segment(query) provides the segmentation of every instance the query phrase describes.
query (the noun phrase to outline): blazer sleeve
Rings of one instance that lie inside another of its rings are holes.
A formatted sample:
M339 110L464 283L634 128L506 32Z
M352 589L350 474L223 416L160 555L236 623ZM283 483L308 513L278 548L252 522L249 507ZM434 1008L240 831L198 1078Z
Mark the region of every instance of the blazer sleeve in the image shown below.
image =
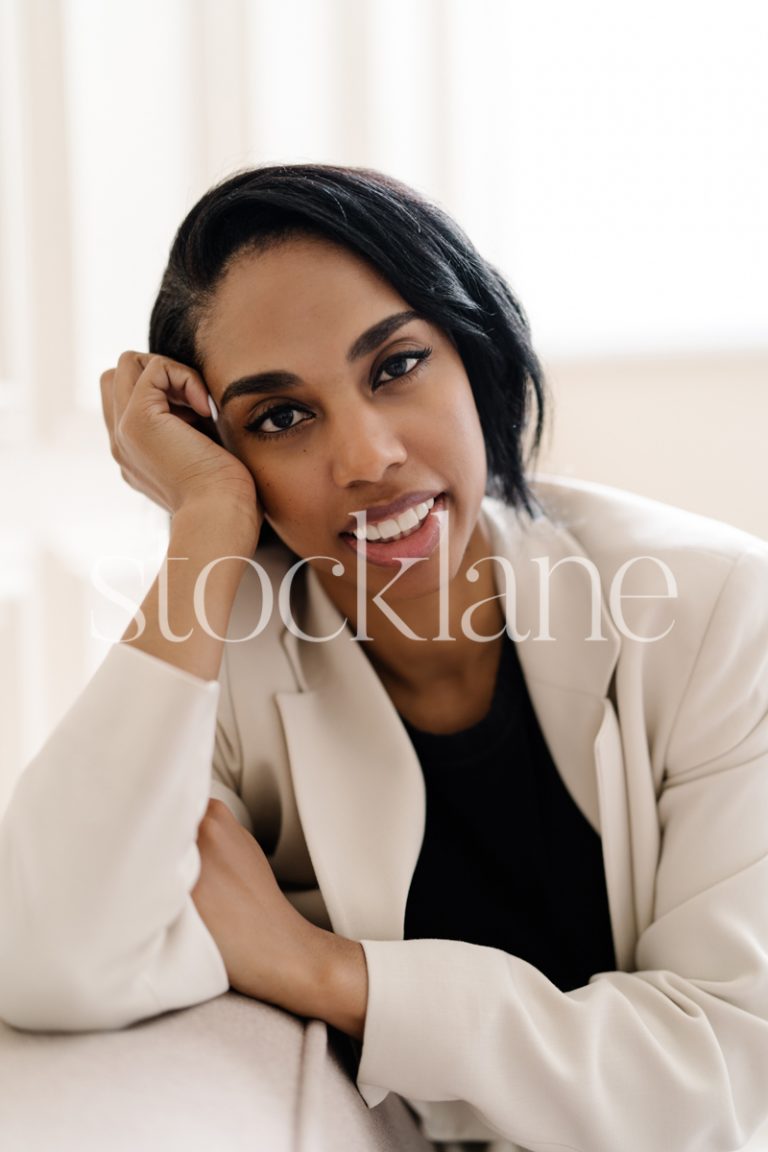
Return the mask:
M209 798L220 688L127 645L115 644L86 688L19 779L0 826L0 1017L15 1027L40 1030L80 1030L120 1028L147 1017L212 998L229 988L224 962L190 895L201 869L195 835ZM219 773L218 793L239 814L240 803ZM226 743L215 753L226 771Z
M531 1150L575 1149L591 1152L724 1151L742 1146L768 1113L768 558L759 548L736 562L715 606L672 728L658 810L662 834L653 921L637 942L635 971L599 973L584 987L564 994L528 963L494 948L443 940L363 941L369 976L369 999L357 1085L370 1107L392 1090L419 1101L465 1101L500 1135Z

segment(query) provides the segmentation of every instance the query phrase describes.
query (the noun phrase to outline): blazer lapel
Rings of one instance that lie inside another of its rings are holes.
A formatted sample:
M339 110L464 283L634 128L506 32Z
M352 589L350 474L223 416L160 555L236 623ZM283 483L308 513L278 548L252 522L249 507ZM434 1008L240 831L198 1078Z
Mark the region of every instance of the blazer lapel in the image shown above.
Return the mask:
M335 639L313 644L286 630L282 640L304 692L278 694L277 699L287 742L296 801L310 855L334 930L355 939L402 939L408 891L423 839L425 816L425 788L418 759L393 704L348 626ZM335 634L344 622L310 569L307 574L308 605L302 626L308 635L321 637Z

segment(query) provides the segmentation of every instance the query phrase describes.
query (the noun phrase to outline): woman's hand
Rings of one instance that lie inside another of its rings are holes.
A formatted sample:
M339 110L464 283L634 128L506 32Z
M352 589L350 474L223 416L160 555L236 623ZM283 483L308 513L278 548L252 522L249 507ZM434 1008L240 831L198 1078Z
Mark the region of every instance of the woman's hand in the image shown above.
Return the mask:
M231 986L246 995L277 1005L299 1015L323 1019L354 1036L362 1037L367 999L367 974L362 946L358 942L339 937L310 923L295 910L281 891L261 847L220 800L211 799L198 831L197 843L201 859L201 873L192 892L193 901L222 955Z
M251 512L257 531L261 521L253 479L241 461L221 445L210 412L207 389L201 377L189 367L165 357L135 352L123 352L116 368L104 372L101 377L102 406L112 453L128 483L173 514L189 503L227 501Z

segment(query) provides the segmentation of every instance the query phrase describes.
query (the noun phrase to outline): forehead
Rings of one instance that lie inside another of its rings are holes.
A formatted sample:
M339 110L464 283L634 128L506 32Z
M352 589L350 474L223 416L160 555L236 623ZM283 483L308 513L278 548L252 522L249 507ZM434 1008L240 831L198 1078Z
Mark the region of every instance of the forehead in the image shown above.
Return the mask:
M218 286L211 307L197 334L206 375L229 375L274 368L299 369L303 357L343 354L358 334L385 316L409 306L378 271L351 250L322 239L301 237L281 241L261 254L249 252L237 257Z

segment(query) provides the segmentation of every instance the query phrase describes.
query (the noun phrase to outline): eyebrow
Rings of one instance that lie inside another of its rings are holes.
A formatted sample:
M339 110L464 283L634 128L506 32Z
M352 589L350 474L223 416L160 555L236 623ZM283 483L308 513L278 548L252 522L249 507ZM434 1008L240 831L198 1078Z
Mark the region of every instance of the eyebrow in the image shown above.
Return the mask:
M302 383L301 378L293 373L280 370L274 370L245 376L231 383L225 388L218 406L220 410L233 399L242 395L258 394L296 386ZM398 329L413 320L420 320L424 318L416 311L408 310L393 314L372 325L356 339L347 352L346 358L348 363L353 363L375 350Z

